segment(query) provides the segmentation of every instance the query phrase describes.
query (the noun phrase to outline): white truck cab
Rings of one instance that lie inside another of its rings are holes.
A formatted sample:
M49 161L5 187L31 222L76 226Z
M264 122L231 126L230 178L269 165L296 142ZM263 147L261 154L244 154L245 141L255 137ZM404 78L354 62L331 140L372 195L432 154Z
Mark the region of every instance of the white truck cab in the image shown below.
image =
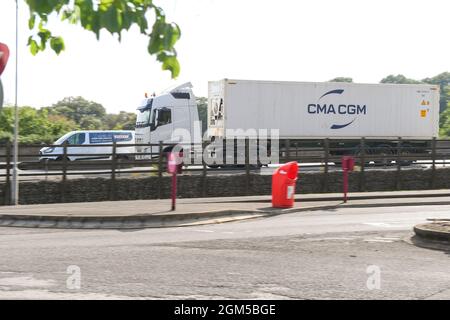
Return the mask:
M158 144L161 142L165 144L182 144L201 143L201 127L199 120L195 96L193 93L191 83L185 83L176 87L166 90L159 95L147 98L143 100L137 110L137 116L135 129L136 139L136 144ZM142 155L136 155L136 159L142 160L158 156L159 152L159 146L136 146L136 153L145 153ZM169 151L170 147L166 146L162 152Z

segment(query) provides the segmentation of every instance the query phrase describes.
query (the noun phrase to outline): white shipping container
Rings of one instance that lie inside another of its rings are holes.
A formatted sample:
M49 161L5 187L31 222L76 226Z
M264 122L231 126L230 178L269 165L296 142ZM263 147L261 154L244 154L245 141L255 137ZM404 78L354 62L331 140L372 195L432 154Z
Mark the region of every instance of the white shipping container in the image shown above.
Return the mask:
M227 129L279 129L279 138L302 139L339 138L368 138L395 139L399 137L410 139L427 139L438 137L439 121L439 87L434 85L364 84L333 82L292 82L236 80L225 79L209 82L208 105L208 136L223 137Z

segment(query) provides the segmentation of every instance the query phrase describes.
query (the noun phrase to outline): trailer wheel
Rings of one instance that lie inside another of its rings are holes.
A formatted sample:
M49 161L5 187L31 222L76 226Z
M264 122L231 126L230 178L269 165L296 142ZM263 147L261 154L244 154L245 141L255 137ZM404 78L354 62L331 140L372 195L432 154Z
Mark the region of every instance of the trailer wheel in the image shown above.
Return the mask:
M364 158L365 156L364 165L366 167L370 165L370 157L372 153L370 149L365 149L365 153ZM359 149L354 153L355 161L361 165L361 161L362 149Z
M404 145L402 150L401 151L401 157L405 156L410 157L413 152L412 147L411 145ZM414 160L410 158L409 159L401 160L400 162L401 166L410 166L413 162Z
M381 145L375 148L373 154L374 156L375 154L376 158L374 161L375 166L387 166L391 165L391 164L394 159L394 152L392 148L388 145Z

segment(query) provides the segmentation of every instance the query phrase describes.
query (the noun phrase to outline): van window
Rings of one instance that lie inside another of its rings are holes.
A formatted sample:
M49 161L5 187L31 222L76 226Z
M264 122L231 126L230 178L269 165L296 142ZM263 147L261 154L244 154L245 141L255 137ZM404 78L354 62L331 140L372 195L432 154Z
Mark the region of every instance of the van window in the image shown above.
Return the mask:
M111 144L113 141L120 142L132 141L133 137L131 132L93 132L95 133L90 133L90 138L89 136L90 144Z
M84 143L85 141L85 133L77 133L71 136L66 140L68 144L73 145L80 145Z

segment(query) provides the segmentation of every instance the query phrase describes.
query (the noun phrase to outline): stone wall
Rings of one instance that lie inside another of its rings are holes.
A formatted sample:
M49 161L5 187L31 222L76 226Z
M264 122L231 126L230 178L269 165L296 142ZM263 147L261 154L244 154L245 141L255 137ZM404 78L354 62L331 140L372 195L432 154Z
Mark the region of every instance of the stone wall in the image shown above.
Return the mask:
M153 199L170 197L170 176L163 176L160 184L158 177L138 178L117 178L113 184L110 179L94 178L68 180L64 183L55 181L22 182L20 186L20 204L28 204L70 202L83 202L117 200ZM178 192L179 198L236 196L253 195L271 195L271 175L250 174L249 178L244 174L234 174L232 175L215 175L204 178L196 175L183 175L178 177ZM442 168L435 171L434 186L432 182L433 170L422 170L410 169L401 171L399 178L396 171L388 170L373 170L364 172L364 181L360 172L351 173L349 179L350 191L382 191L403 190L450 189L450 168ZM296 193L342 192L342 172L332 172L327 175L317 172L315 173L300 173L296 188ZM5 204L7 192L5 184L0 184L0 204Z

